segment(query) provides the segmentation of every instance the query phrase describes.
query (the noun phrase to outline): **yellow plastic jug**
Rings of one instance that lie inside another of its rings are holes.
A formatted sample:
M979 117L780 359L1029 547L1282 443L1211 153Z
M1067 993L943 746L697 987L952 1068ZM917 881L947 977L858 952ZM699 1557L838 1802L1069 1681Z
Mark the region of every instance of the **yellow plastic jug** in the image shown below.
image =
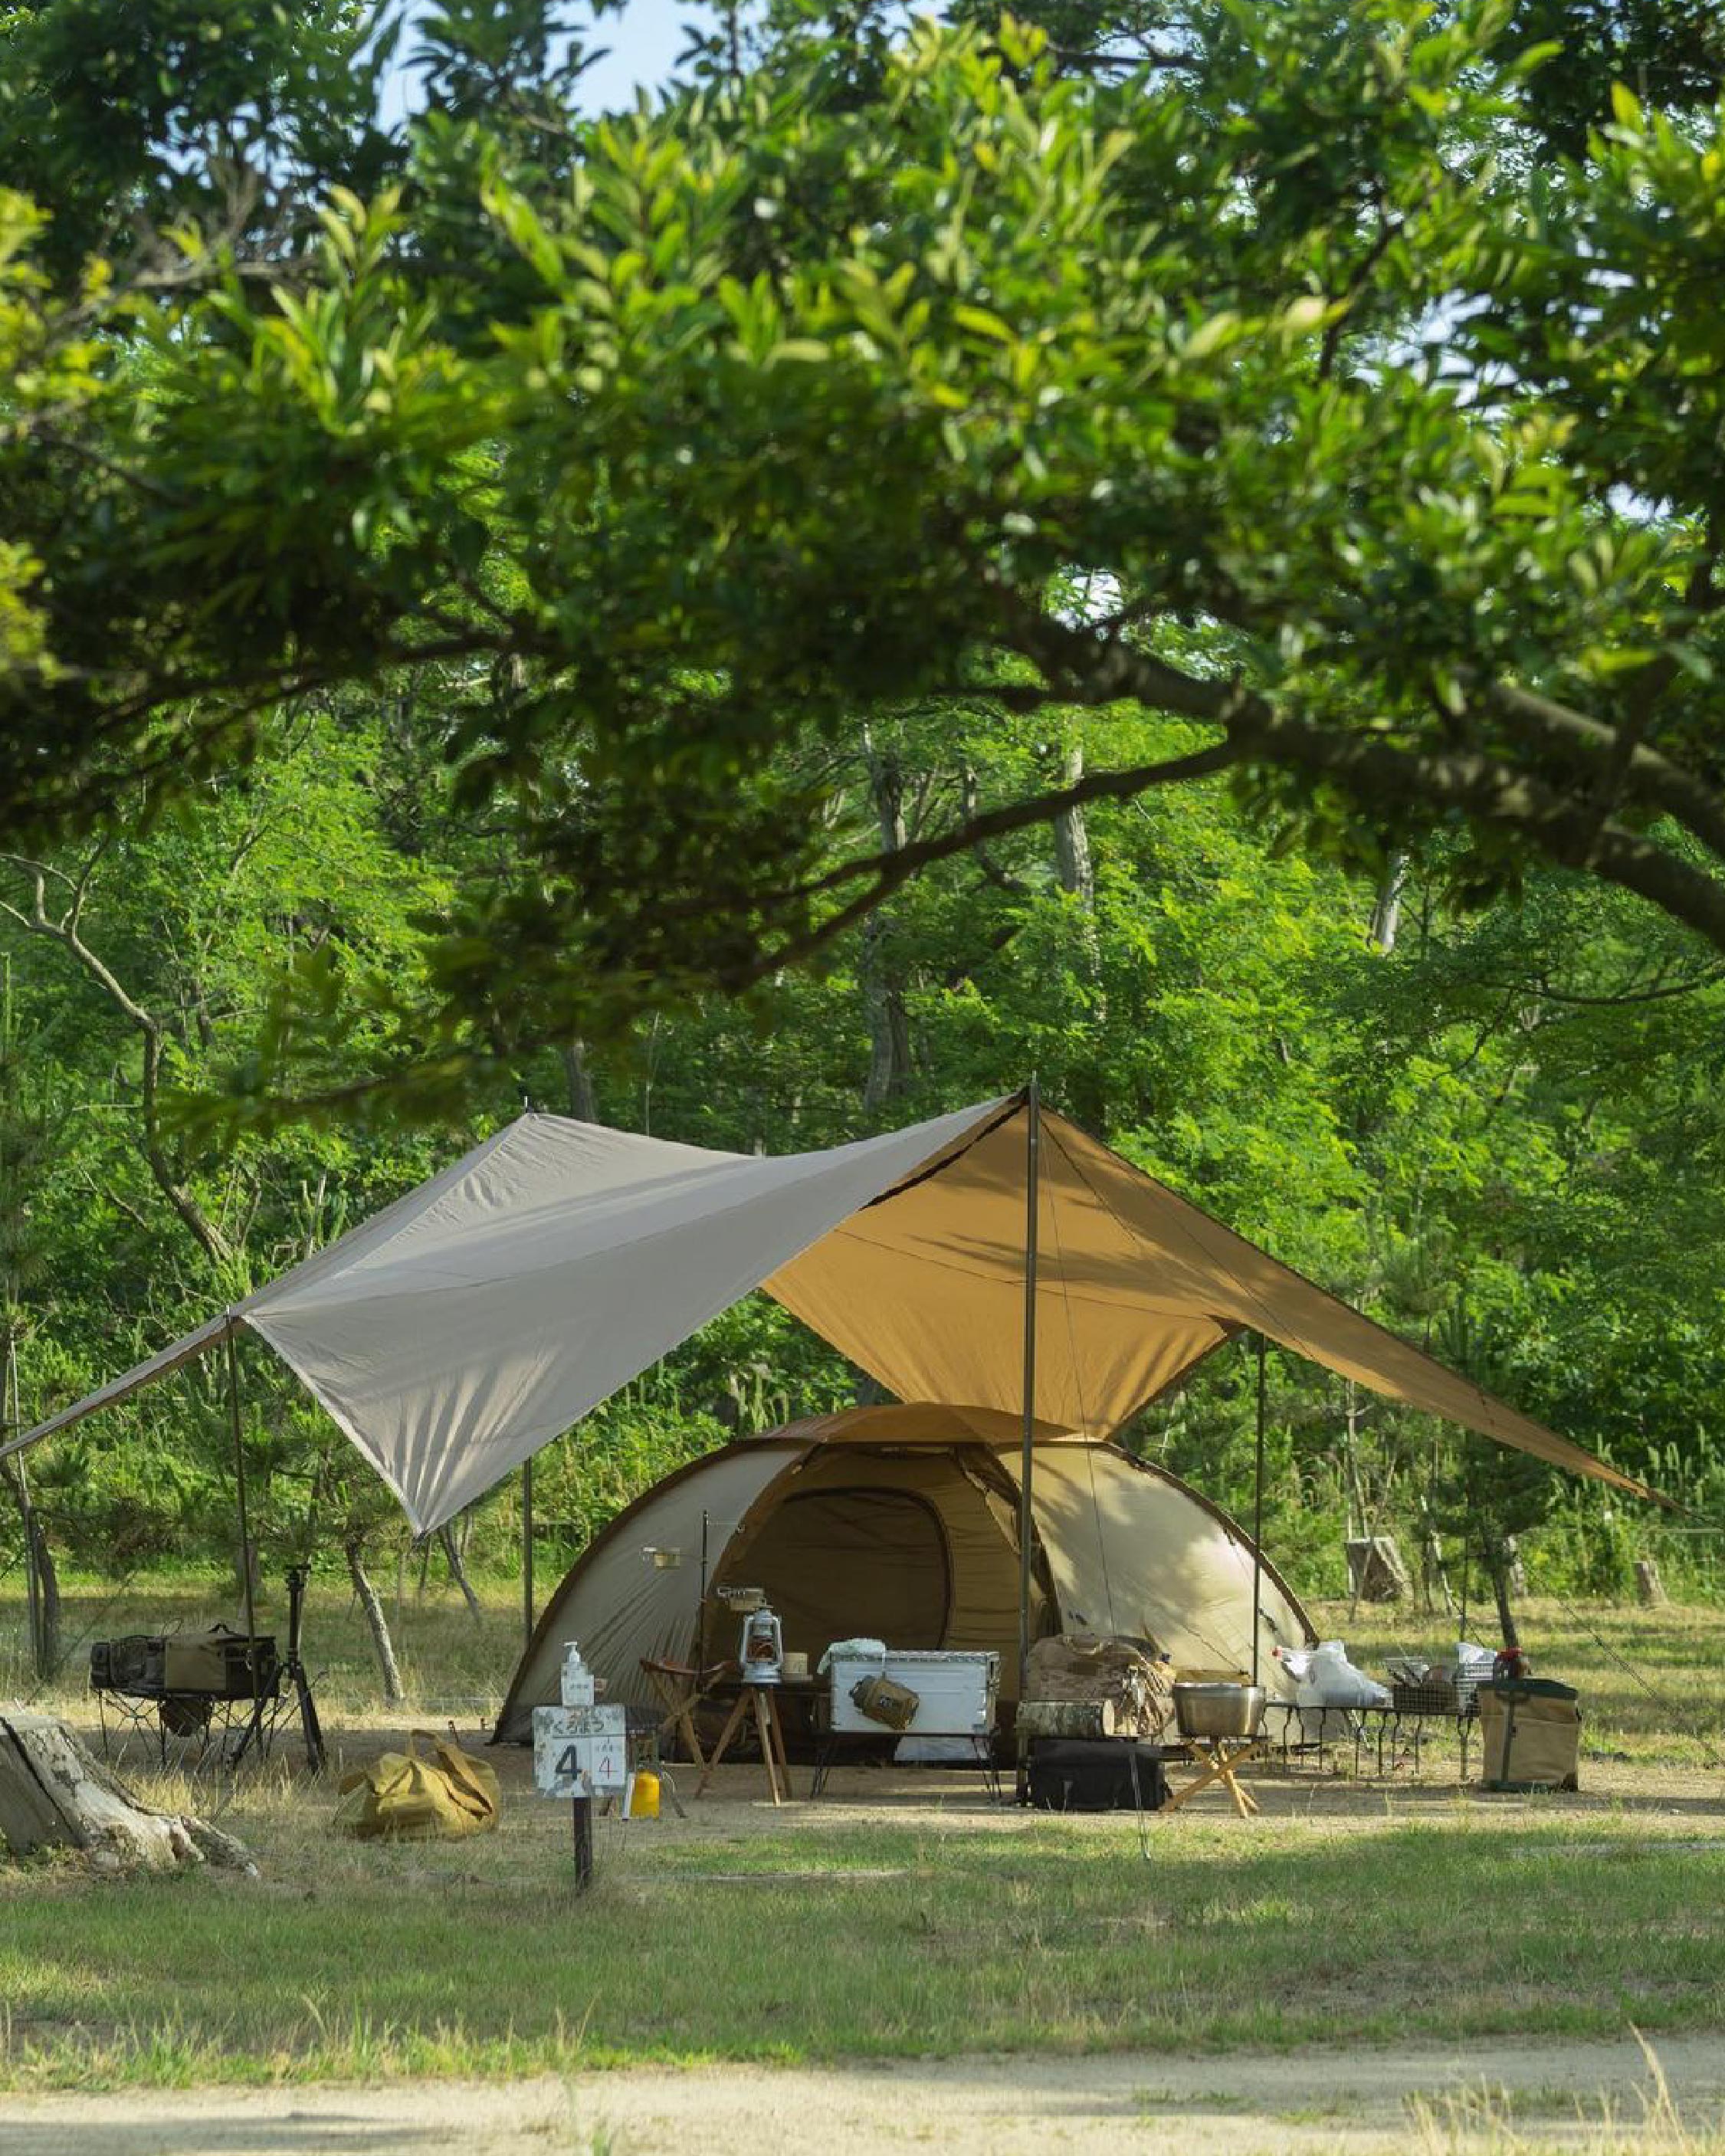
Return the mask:
M656 1820L660 1815L660 1784L659 1776L650 1769L641 1768L634 1774L628 1815L630 1819Z

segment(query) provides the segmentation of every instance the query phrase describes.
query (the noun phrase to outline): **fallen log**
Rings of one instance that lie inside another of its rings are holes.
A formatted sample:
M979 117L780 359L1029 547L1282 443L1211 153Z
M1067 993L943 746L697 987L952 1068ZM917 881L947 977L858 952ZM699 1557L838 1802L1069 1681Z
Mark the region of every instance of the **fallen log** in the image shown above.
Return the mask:
M15 1859L54 1846L84 1851L100 1869L164 1868L209 1862L256 1874L249 1854L237 1839L192 1815L167 1813L143 1803L106 1768L64 1723L52 1717L20 1712L0 1712L0 1843Z
M1113 1737L1116 1725L1115 1706L1111 1698L1085 1700L1024 1700L1019 1705L1014 1727L1017 1735L1052 1738L1096 1739Z

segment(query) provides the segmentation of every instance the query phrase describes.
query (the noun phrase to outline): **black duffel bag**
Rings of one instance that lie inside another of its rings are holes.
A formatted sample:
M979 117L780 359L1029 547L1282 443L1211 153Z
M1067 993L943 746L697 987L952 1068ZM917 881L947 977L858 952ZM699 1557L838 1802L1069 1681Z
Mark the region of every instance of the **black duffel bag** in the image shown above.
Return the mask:
M1031 1740L1028 1764L1028 1800L1032 1807L1050 1811L1153 1810L1167 1801L1167 1784L1158 1747L1127 1739L1036 1739Z

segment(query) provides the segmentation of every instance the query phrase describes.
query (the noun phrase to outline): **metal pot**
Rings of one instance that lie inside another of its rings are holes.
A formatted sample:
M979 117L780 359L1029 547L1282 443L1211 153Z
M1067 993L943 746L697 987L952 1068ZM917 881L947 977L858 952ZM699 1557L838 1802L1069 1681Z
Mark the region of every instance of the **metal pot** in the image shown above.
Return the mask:
M1260 1732L1266 1697L1263 1686L1237 1684L1178 1682L1172 1687L1178 1727L1183 1736L1206 1738L1244 1738L1255 1737Z

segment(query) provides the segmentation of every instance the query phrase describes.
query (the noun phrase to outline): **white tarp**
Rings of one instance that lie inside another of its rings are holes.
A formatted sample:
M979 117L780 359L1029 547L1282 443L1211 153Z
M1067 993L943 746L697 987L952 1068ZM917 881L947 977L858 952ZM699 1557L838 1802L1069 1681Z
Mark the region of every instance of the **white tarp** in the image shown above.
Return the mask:
M527 1115L405 1198L155 1358L14 1441L13 1450L130 1393L217 1342L232 1321L256 1332L282 1357L384 1479L421 1533L439 1526L552 1438L843 1219L1001 1111L993 1101L882 1137L823 1152L780 1157L735 1156L546 1116Z

